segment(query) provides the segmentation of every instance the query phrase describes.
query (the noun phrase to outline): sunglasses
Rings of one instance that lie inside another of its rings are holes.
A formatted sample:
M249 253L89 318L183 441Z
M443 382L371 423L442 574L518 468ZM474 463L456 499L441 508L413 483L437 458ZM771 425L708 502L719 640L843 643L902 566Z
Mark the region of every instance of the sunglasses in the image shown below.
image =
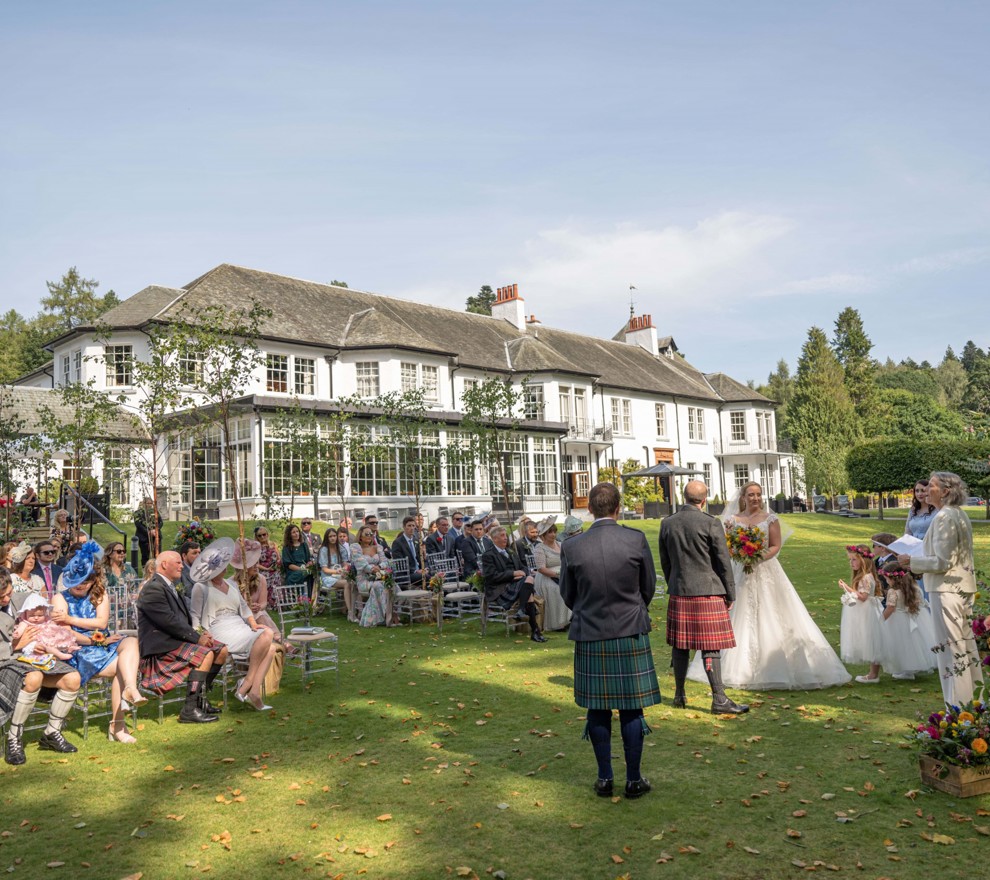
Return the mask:
M300 524L303 526L311 526L312 524L312 522L308 521L304 521Z
M259 533L258 533L257 537L262 538L266 538L269 536L267 532L261 532Z
M54 550L41 550L38 555L45 556L51 556L55 555L56 551Z

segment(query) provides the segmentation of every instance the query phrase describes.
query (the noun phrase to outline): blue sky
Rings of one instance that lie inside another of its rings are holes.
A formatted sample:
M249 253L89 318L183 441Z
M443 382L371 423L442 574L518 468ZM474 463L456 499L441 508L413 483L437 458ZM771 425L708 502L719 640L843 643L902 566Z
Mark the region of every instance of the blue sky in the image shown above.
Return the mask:
M529 312L553 326L610 337L628 317L630 283L637 305L700 368L762 381L782 356L794 367L809 325L827 328L847 304L860 309L879 357L940 360L946 344L990 344L986 308L990 245L989 4L958 2L466 2L50 2L0 8L0 111L0 308L34 314L46 285L72 265L124 298L149 284L181 286L223 261L457 308L482 285L519 284Z

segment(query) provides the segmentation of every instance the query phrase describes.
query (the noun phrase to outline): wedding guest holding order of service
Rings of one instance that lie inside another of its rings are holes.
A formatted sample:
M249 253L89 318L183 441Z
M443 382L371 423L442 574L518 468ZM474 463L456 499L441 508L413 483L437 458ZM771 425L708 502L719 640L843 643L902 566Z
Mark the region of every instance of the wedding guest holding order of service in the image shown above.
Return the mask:
M930 601L933 626L937 644L945 647L936 654L940 674L943 697L947 705L959 705L972 701L976 689L983 681L980 660L970 622L977 588L975 573L972 526L968 516L961 508L967 493L966 487L959 475L949 472L933 472L929 478L927 500L937 511L924 537L922 552L918 556L899 555L897 562L905 569L924 576L924 585Z
M649 605L656 591L656 575L652 555L643 532L617 524L622 498L612 483L600 483L591 489L587 502L596 522L581 535L568 539L561 546L560 593L573 614L568 638L575 643L574 664L574 699L587 712L585 736L591 740L599 772L593 788L599 797L612 797L614 787L611 754L612 709L618 709L626 768L625 797L637 799L651 790L650 782L640 773L644 737L649 731L642 708L661 702L649 635L651 628Z

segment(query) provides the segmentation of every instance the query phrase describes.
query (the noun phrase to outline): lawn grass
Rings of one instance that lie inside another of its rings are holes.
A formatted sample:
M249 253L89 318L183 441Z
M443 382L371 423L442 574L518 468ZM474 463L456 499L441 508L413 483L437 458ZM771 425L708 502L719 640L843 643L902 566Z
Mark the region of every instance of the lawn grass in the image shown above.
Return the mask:
M914 878L963 875L984 862L990 797L961 800L921 788L914 753L902 746L909 721L940 704L937 677L809 692L738 693L754 705L750 715L729 719L710 716L704 687L688 682L690 710L674 712L666 703L646 710L654 733L645 741L644 770L655 790L639 801L597 799L590 790L596 770L589 744L580 740L584 717L572 700L572 646L557 633L545 647L492 628L483 640L475 624L446 627L440 638L431 627L361 630L333 617L325 623L340 634L342 665L339 685L326 675L304 691L290 670L269 714L234 705L214 726L179 726L173 712L161 726L145 710L135 749L109 744L94 731L83 743L78 716L71 719L69 736L81 752L65 758L28 747L28 765L0 770L0 868L13 867L13 876L118 878L142 871L144 880L198 876L239 877L438 878L503 871L508 878L792 877L801 872L795 861L852 876ZM844 544L867 539L876 521L800 515L785 518L796 527L780 558L826 636L837 645L840 605L837 578L848 575ZM664 696L673 692L662 623L665 602L653 604L655 656ZM990 532L977 530L978 565L990 559ZM657 522L637 522L655 547ZM921 837L938 833L955 841L941 846ZM617 775L622 766L616 728Z

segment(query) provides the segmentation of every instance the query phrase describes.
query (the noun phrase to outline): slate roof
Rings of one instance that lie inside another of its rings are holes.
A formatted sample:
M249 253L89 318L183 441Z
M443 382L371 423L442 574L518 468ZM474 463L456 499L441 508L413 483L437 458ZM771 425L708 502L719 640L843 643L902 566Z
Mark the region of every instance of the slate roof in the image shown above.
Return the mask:
M774 404L774 401L723 373L718 372L705 374L706 378L718 395L727 402L752 402Z
M45 434L46 423L40 413L41 407L46 407L55 417L63 422L72 422L74 418L73 409L62 402L60 395L56 390L14 385L0 385L0 398L5 419L18 418L23 422L19 431L21 436ZM118 407L118 417L106 427L105 436L93 439L127 442L146 442L147 435L139 421L122 409Z
M273 317L265 322L265 338L334 349L357 350L373 348L406 349L457 358L460 367L516 373L569 373L597 379L605 386L662 395L673 395L718 402L720 396L702 373L683 359L655 356L636 345L535 325L520 330L502 319L244 268L223 263L180 289L150 286L103 315L100 321L114 328L137 327L148 321L180 316L184 308L197 309L210 304L237 311L256 300L273 310Z

